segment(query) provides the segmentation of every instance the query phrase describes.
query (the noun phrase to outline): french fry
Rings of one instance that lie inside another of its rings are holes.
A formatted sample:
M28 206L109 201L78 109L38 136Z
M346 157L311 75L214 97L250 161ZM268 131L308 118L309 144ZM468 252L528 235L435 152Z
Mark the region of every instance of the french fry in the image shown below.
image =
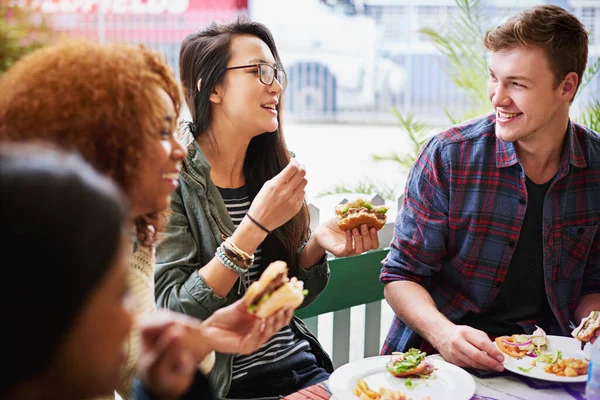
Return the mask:
M359 378L357 382L353 391L353 394L358 397L362 400L411 400L404 393L387 388L383 387L379 389L379 392L376 392L369 388L367 384L364 380Z

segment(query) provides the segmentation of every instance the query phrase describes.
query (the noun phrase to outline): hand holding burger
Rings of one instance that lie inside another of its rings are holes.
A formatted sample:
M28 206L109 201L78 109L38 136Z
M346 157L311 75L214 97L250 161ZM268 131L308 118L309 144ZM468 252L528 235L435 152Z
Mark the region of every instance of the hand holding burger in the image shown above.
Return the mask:
M357 199L357 200L343 204L338 205L335 210L338 221L338 227L343 231L351 230L360 227L360 225L365 224L370 228L373 227L378 230L382 229L386 225L388 207L384 206L373 206L368 200L362 199Z
M587 342L594 342L596 338L596 333L600 326L600 311L592 311L588 317L583 318L579 326L572 331L572 336L577 339L581 341L581 346L582 350Z

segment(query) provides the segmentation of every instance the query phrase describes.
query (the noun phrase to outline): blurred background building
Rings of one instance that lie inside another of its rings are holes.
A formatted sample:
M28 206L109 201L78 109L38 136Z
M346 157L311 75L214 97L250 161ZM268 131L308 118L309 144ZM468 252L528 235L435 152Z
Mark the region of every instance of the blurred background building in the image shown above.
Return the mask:
M444 70L447 60L419 30L427 27L442 29L459 10L455 0L154 0L34 0L50 16L53 29L100 40L143 43L164 53L169 63L176 72L180 43L187 34L202 28L214 21L231 21L239 15L247 15L266 24L274 34L290 79L285 101L288 121L392 123L396 120L389 111L394 106L403 113L410 112L435 125L446 120L444 108L458 115L468 109L464 93ZM500 21L517 10L540 4L556 4L572 11L583 21L591 34L590 61L600 57L600 0L484 0L483 12L489 21ZM598 75L579 97L579 103L600 95L600 79Z

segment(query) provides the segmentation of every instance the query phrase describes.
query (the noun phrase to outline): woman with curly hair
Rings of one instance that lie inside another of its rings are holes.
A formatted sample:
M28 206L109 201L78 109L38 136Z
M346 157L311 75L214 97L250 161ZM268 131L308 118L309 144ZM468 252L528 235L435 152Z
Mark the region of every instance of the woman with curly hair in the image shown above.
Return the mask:
M303 305L311 303L325 287L329 278L326 249L337 256L348 256L379 247L378 232L363 225L360 230L341 232L334 217L310 234L308 209L304 198L306 181L304 168L291 158L282 133L281 103L287 80L273 37L264 25L242 18L228 25L213 24L204 30L191 34L183 41L180 54L180 74L192 120L181 124L182 135L192 138L171 206L172 214L167 226L166 239L157 247L156 296L158 304L202 319L242 297L248 285L259 277L266 266L276 259L286 261L291 275L303 281L308 292ZM328 356L300 319L295 318L257 352L249 356L217 354L215 366L209 375L219 397L247 398L285 395L326 379L334 368Z
M135 297L135 315L155 310L153 272L155 242L164 222L171 194L177 185L177 176L186 151L175 139L174 130L180 107L180 91L172 72L158 53L140 47L112 44L98 44L86 41L69 41L35 51L15 64L0 80L0 138L15 141L42 139L55 143L66 149L78 152L100 172L111 177L127 195L134 227L129 252L129 282ZM130 387L131 377L139 352L139 339L134 334L129 342L128 380L119 393L127 398Z
M186 151L175 139L174 132L180 108L180 91L174 75L158 53L145 48L120 44L100 44L87 41L70 41L36 51L20 60L0 79L0 139L15 141L43 139L79 153L100 172L112 178L128 197L133 228L128 255L128 276L130 288L135 298L133 314L138 315L155 310L153 269L155 257L154 246L163 227L172 192L178 185L178 174ZM129 397L132 373L139 356L139 336L134 332L128 343L128 359L124 383L118 391L124 399ZM206 372L212 365L214 354L203 362L201 369ZM282 312L277 318L289 321L291 314ZM69 199L65 199L65 207L69 206Z

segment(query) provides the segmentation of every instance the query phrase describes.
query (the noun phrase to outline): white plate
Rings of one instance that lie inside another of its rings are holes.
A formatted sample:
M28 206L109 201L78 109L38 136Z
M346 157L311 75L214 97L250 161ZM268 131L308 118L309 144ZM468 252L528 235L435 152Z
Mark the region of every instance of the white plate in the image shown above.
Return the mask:
M575 377L567 377L559 376L544 371L544 367L549 365L541 362L536 362L536 366L528 372L521 371L518 367L526 368L530 368L532 361L537 359L532 357L526 356L520 359L513 358L502 352L505 357L504 364L505 369L510 371L527 377L556 382L587 382L587 375L582 375ZM589 359L589 353L588 348L581 350L581 342L574 338L548 335L547 337L548 345L546 352L552 353L557 349L561 351L563 359L570 358L585 359Z
M378 356L358 360L341 366L332 373L328 381L328 385L334 397L340 400L354 400L358 398L352 393L359 377L365 380L371 390L378 391L382 387L403 392L409 397L415 400L420 400L427 396L432 400L447 399L450 392L453 400L468 400L475 394L475 382L472 376L464 370L454 365L439 359L427 357L428 361L436 368L429 379L412 378L413 388L408 389L405 385L406 378L395 377L387 371L386 364L391 356Z

